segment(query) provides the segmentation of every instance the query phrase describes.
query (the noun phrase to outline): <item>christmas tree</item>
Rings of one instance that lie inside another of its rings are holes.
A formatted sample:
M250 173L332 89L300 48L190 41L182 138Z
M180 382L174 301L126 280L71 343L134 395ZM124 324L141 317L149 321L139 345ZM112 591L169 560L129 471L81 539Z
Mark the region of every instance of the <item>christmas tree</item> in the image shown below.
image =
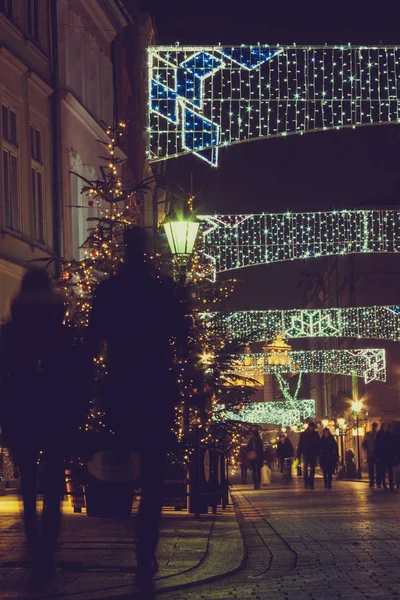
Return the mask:
M148 178L138 185L125 184L121 175L123 161L118 150L126 129L124 123L120 122L115 128L108 127L106 131L109 138L109 142L99 142L107 148L108 156L99 156L106 163L99 167L100 175L99 179L89 180L76 173L83 183L81 193L88 206L97 208L98 216L88 218L90 225L87 238L81 247L84 251L84 258L80 260L68 260L63 265L63 271L59 281L63 288L68 300L68 309L66 315L66 324L76 329L78 337L84 337L84 328L88 325L93 297L98 283L118 272L123 264L124 256L123 233L126 228L137 224L138 216L136 205L136 194L148 191L153 178ZM106 368L106 350L104 347L95 358L95 382L88 421L82 426L84 430L96 433L108 431L102 404L102 392Z
M230 279L218 284L210 283L210 264L203 260L201 252L196 248L189 264L183 273L179 265L175 264L175 279L183 283L191 299L188 303L188 314L191 324L185 351L176 357L176 369L180 392L180 399L176 406L175 426L173 431L176 442L171 453L171 461L188 465L198 443L206 447L217 445L235 462L240 448L240 443L244 437L248 437L251 428L249 424L224 418L223 413L225 409L238 413L245 403L249 402L255 390L256 381L236 374L237 367L236 362L243 341L228 344L213 325L213 319L203 319L201 314L227 311L227 302L234 290L236 280Z

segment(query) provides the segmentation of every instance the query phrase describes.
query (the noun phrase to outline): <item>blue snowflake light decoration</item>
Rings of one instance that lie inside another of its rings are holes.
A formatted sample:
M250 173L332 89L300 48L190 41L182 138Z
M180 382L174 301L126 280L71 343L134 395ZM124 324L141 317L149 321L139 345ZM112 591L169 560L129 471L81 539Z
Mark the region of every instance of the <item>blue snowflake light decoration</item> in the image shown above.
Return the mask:
M271 46L259 45L230 47L220 46L151 46L148 50L149 103L148 108L149 160L158 161L192 152L213 166L218 165L218 148L251 140L333 129L352 128L364 125L400 122L400 91L398 71L400 48L396 46ZM189 134L185 125L188 107L197 115L196 135Z

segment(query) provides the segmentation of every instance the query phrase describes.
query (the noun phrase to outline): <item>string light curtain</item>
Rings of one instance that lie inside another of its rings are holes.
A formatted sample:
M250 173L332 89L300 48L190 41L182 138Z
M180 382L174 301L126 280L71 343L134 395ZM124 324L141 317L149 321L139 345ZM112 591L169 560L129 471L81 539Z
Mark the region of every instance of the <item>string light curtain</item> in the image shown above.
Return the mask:
M259 139L333 129L354 128L358 126L398 122L400 118L400 46L354 46L350 45L330 46L273 46L259 45L232 47L224 46L153 46L148 49L148 137L149 141L148 158L152 161L163 160L188 153L193 153L213 166L218 166L218 148Z
M244 215L200 215L196 217L203 222L203 239L201 251L203 255L213 266L213 278L219 273L244 267L298 259L316 258L325 256L344 255L359 253L396 253L400 251L400 211L392 210L340 210L342 211L297 213L268 213Z
M203 313L199 315L206 327L230 343L240 340L248 342L259 342L275 338L278 334L287 339L324 337L322 338L339 337L380 339L400 341L400 306L373 306L367 307L309 309L250 311L238 311L227 314L221 313Z
M237 371L240 375L255 378L260 375L275 373L294 373L298 372L309 373L329 373L339 375L348 375L362 377L367 384L374 380L381 381L386 381L386 353L384 349L340 349L291 351L287 353L290 359L287 363L278 365L268 363L268 353L258 353L237 355Z

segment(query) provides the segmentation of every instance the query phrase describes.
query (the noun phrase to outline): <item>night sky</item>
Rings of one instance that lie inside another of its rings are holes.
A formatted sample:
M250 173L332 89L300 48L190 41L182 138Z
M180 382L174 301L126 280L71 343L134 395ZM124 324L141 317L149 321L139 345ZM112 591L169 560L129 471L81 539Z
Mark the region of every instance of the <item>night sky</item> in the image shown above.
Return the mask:
M220 166L215 170L191 155L168 161L168 178L171 188L176 182L189 189L190 173L194 172L194 190L205 184L195 208L200 213L235 213L327 210L353 207L365 204L400 204L400 128L397 124L362 128L357 130L333 131L241 144L220 150ZM240 2L225 1L184 2L180 0L150 0L142 2L142 8L153 14L161 44L219 44L235 45L260 43L337 44L350 42L355 44L400 43L400 7L397 1L331 2ZM231 303L233 309L294 308L302 305L302 289L299 285L304 272L315 273L323 269L324 259L248 268L232 272L242 280Z

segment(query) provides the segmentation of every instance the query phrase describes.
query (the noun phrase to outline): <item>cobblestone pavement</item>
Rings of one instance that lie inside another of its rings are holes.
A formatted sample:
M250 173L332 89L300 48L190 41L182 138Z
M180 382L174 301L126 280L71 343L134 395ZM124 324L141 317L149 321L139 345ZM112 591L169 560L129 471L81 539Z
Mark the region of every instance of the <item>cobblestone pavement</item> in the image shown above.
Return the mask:
M84 514L74 514L68 503L64 503L63 526L56 553L57 578L49 588L40 593L29 592L29 578L32 564L24 550L24 538L20 512L21 507L16 495L0 497L0 600L27 600L32 598L51 599L97 600L101 598L137 597L137 590L133 584L136 567L134 537L135 519L122 520L89 518ZM234 512L231 508L222 514L204 516L199 520L188 514L165 510L162 519L160 541L157 552L160 568L156 578L156 589L164 589L216 577L240 566L243 559L243 544ZM148 596L138 596L148 600Z
M239 512L239 520L247 554L246 564L240 572L209 585L156 595L169 600L226 600L237 599L310 600L329 599L358 600L371 598L400 599L400 534L399 493L372 489L364 482L334 482L333 490L324 490L322 480L316 480L316 490L304 490L299 479L288 485L273 485L264 490L255 491L249 486L236 486L232 494L236 508Z

